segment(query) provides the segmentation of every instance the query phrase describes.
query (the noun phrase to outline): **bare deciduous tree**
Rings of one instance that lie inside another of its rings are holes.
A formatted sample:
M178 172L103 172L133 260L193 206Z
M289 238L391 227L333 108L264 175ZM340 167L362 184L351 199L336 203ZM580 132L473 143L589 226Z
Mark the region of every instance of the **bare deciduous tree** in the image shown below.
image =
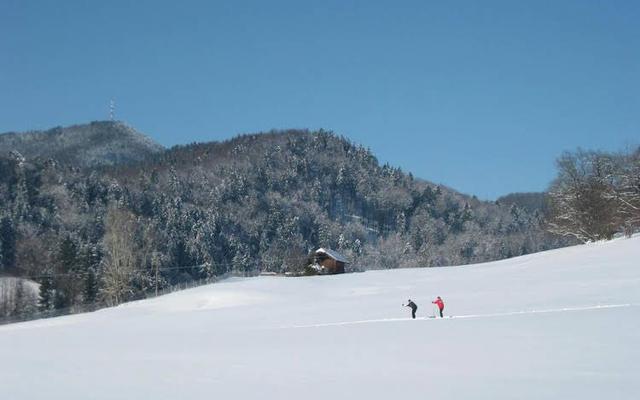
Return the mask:
M631 155L617 155L600 152L578 150L576 153L565 153L557 160L558 176L552 185L549 192L552 207L548 230L557 234L574 237L583 242L610 239L615 233L623 231L629 236L640 224L640 171L637 154Z
M108 305L116 305L126 300L129 295L133 293L132 286L132 281L136 264L136 257L134 245L134 237L137 223L134 216L129 212L112 207L107 211L106 224L106 229L104 240L105 257L103 260L103 286L101 292L103 298Z

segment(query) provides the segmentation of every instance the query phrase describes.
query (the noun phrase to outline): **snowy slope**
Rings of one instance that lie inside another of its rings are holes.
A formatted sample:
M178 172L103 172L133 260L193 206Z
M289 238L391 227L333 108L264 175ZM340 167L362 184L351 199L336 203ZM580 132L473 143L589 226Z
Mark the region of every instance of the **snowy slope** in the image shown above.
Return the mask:
M466 267L380 271L334 276L299 278L266 277L237 279L93 313L0 327L0 375L2 399L257 399L477 399L638 399L640 381L640 237L556 250L498 262ZM411 297L419 306L419 318L431 313L430 301L438 294L444 298L450 319L408 319L411 310L400 305Z

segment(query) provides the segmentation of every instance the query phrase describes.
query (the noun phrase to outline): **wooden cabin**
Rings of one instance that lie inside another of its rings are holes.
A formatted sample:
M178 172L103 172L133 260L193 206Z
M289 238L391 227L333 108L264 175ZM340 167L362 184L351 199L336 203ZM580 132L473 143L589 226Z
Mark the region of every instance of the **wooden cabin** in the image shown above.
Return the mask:
M345 265L349 263L344 256L337 252L330 249L320 248L315 251L315 263L321 267L321 273L332 274L340 274L345 272Z

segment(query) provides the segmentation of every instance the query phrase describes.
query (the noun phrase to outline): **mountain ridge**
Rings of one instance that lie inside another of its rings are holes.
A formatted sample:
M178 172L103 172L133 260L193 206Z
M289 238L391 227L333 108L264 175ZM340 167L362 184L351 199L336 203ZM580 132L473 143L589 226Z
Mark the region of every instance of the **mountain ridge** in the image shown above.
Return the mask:
M501 259L563 246L569 242L544 231L544 214L517 206L483 201L415 177L387 164L381 164L370 150L329 131L285 130L235 136L227 141L189 144L151 153L132 161L97 167L59 166L42 157L0 157L0 274L35 278L41 285L40 310L63 309L97 303L111 305L142 297L157 284L160 288L233 274L251 276L262 272L303 273L313 250L319 247L336 249L351 261L348 271L458 265Z

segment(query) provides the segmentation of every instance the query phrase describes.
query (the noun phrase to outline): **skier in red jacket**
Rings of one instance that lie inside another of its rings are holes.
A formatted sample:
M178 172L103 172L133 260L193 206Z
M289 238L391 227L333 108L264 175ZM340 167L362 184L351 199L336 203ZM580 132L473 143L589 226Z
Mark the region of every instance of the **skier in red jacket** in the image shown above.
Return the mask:
M434 301L432 303L437 305L439 310L440 316L442 319L443 317L444 303L440 296L437 296L437 299Z

